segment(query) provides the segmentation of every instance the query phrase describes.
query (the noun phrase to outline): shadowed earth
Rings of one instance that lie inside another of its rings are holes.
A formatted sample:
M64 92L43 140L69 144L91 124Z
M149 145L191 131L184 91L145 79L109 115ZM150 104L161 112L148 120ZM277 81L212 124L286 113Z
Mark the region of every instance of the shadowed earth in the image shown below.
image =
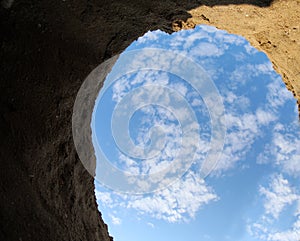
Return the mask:
M125 49L131 42L149 30L160 29L170 33L175 30L191 27L195 24L204 23L223 26L231 25L224 16L236 11L250 8L268 12L272 7L272 1L246 0L197 1L193 0L170 1L98 0L74 0L46 1L16 0L10 8L0 7L0 58L1 88L0 105L1 109L0 122L1 147L0 154L1 167L0 172L0 240L97 240L106 241L110 240L107 228L98 212L95 200L93 179L85 170L76 153L72 138L72 109L77 92L86 76L100 63ZM284 71L278 66L278 72L291 76L296 76L293 70ZM221 25L217 17L207 16L215 13L224 20ZM294 12L294 5L287 6L287 11ZM265 16L258 16L256 21L260 21ZM293 32L300 30L295 24ZM299 81L295 78L295 84L290 86L298 85ZM280 3L285 1L275 1L274 5ZM296 46L300 46L297 38ZM296 0L289 2L300 3ZM265 36L262 32L261 39ZM280 57L284 58L283 52Z

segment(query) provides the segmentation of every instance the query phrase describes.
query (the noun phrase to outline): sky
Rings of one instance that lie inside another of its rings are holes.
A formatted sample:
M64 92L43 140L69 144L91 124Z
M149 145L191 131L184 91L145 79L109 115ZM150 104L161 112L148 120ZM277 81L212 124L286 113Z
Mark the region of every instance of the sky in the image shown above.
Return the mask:
M281 78L274 70L270 61L265 54L255 49L243 38L206 25L199 25L195 29L177 32L170 35L159 30L147 33L135 41L123 52L107 77L96 101L92 118L92 136L97 162L95 185L95 193L98 205L104 220L108 225L110 233L116 241L167 241L223 241L300 241L300 130L296 102L292 94L286 88Z

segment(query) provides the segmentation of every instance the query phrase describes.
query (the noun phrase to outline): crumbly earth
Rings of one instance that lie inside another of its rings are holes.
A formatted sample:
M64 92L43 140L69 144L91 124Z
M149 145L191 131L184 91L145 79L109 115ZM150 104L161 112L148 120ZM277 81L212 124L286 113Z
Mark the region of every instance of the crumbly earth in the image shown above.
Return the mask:
M183 28L189 28L201 23L210 24L245 37L256 47L266 52L273 63L275 68L282 76L289 89L299 98L300 83L299 56L299 0L170 0L39 0L2 0L0 10L0 72L1 76L0 89L0 135L1 139L0 162L0 240L63 240L96 240L107 241L111 240L95 201L93 179L83 167L76 153L72 138L72 109L77 92L85 78L93 69L105 60L123 51L130 43L149 30L160 29L170 33Z

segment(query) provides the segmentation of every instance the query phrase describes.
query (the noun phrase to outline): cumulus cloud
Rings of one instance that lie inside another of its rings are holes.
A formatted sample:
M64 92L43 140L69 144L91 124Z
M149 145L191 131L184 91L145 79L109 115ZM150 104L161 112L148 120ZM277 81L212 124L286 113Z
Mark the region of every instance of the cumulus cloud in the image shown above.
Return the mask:
M222 87L221 92L225 104L226 112L225 118L226 120L227 134L222 158L219 161L214 173L218 175L226 171L235 167L240 161L244 159L255 143L260 140L264 140L266 147L258 157L259 163L267 162L275 159L277 164L282 167L284 171L295 176L300 173L300 154L299 150L300 142L300 134L298 126L295 122L291 123L286 127L282 124L275 124L281 122L283 115L280 110L285 104L294 102L292 95L284 86L281 79L274 74L271 63L266 62L261 64L250 64L242 65L234 70L230 76L230 80L227 86ZM256 76L265 76L266 74L271 81L266 83L258 88L266 88L264 94L259 97L261 101L256 103L257 84ZM252 83L253 89L243 87L246 82L248 87ZM268 138L269 133L273 133L273 139Z
M280 101L282 106L290 97L284 90L284 86L280 84L280 80L274 79L272 65L268 62L257 64L237 65L235 69L229 76L228 87L222 90L221 94L223 95L227 112L226 116L227 133L227 137L222 158L219 162L215 171L220 173L225 171L234 167L238 161L242 160L251 148L251 147L261 136L266 127L278 119L277 108L273 108L273 103ZM199 98L188 99L188 89L186 85L172 81L170 81L170 77L165 74L160 73L142 72L126 83L116 84L114 87L114 96L115 100L120 100L136 83L141 84L158 84L162 86L167 86L175 90L188 100L192 107L201 106L201 100L199 104ZM254 106L252 101L254 95L251 90L246 93L239 93L237 90L241 88L246 82L253 82L253 78L261 75L268 75L273 82L268 85L266 97L265 95L266 104L258 106ZM203 54L196 53L197 58L202 59L205 51L207 51L215 57L218 57L223 54L227 47L225 47L221 50L212 51L213 41L221 41L222 37L229 43L234 43L237 45L242 45L246 43L242 38L233 36L225 38L226 34L221 32L216 40L205 35L201 35L205 41L209 38L210 47L206 46L204 52L200 45L194 47ZM163 90L159 93L156 91L151 91L152 97L158 99L163 98L163 102L171 104L170 98ZM140 103L145 99L145 95L135 95L134 103ZM182 111L178 111L179 117L187 116L186 109L182 109ZM175 152L177 148L169 149L168 153ZM278 97L275 92L283 93ZM192 36L190 41L197 41ZM171 40L169 39L162 39L162 42ZM156 41L149 43L156 44L160 44ZM179 38L180 34L172 41L176 42L176 38ZM165 125L162 129L168 129ZM156 165L159 163L151 161ZM195 51L188 49L188 51L195 52ZM185 41L181 37L180 41ZM120 157L121 161L125 158ZM200 43L204 45L209 43ZM134 167L136 172L138 170Z
M272 178L267 188L260 185L259 192L263 199L264 212L259 219L255 222L248 225L248 230L249 234L261 240L272 241L299 241L300 233L300 215L299 211L300 199L299 190L294 187L289 183L288 179L284 178L282 174L275 174ZM293 204L298 205L296 209L293 214L294 216L294 222L289 229L285 230L277 229L274 223L278 221L281 214L285 212L287 207Z
M226 116L227 134L223 154L214 172L216 175L223 174L243 160L251 149L256 141L261 140L266 129L274 129L273 141L266 147L265 152L269 155L260 154L259 163L265 163L269 160L273 160L287 172L296 175L300 172L299 137L280 124L275 126L275 121L279 122L280 116L278 110L283 107L286 102L292 99L291 93L286 90L280 79L276 76L269 61L256 64L244 64L247 55L254 55L258 52L242 38L207 26L200 26L201 31L184 31L174 34L171 39L163 32L148 32L143 38L139 38L130 48L157 47L163 48L167 45L169 50L194 56L196 61L202 64L219 87L226 109ZM130 196L102 191L95 192L98 200L109 209L119 207L134 210L140 214L146 214L152 217L170 222L176 222L193 218L199 209L211 202L219 200L214 191L197 174L191 171L177 182L167 188L156 193L138 196ZM166 108L159 113L152 108L143 108L145 118L140 120L140 129L135 141L139 144L145 146L149 141L149 126L161 126L166 132L166 144L159 158L154 158L138 162L120 152L118 153L119 161L123 169L134 174L149 174L167 168L180 148L181 138L181 133L173 115ZM160 91L154 88L150 93L153 99L163 99L164 103L171 104L175 102L163 91L163 87L169 87L177 91L181 97L186 98L192 107L209 119L202 100L194 92L190 93L188 86L173 80L167 73L156 71L139 71L130 77L127 75L120 78L113 86L113 101L118 103L133 89L141 85L161 85ZM292 193L291 188L282 176L277 176L269 188L261 187L259 192L265 199L264 207L266 211L265 217L276 219L285 207L296 200ZM182 70L186 69L174 59L173 64L166 60L165 56L151 56L151 50L144 55L132 60L134 66L144 66L152 57L158 69L177 69ZM238 54L233 55L237 63L233 63L230 71L225 71L223 56L232 44L239 47L245 51L244 55ZM209 150L209 144L211 130L206 127L207 131L200 138L201 148L195 153L197 164L200 165ZM259 76L265 76L270 82L264 81L266 91L261 98L261 103L256 103L256 97ZM259 235L264 235L268 232L262 220L250 226L253 236L258 229ZM146 99L144 93L134 95L133 105L137 105ZM186 115L187 109L176 107L179 112L177 117L184 119ZM268 236L269 240L285 240L277 238L283 235L277 232L276 236ZM244 88L246 83L251 84L252 88ZM281 199L275 203L276 196L281 195ZM298 222L294 225L297 231ZM169 120L167 122L161 121L165 119ZM200 124L205 127L205 122ZM185 73L187 77L189 73Z
M295 192L289 184L288 180L283 178L284 177L280 174L274 177L271 183L269 188L263 187L261 186L259 191L261 195L265 198L264 206L266 214L270 215L277 220L280 214L287 205L291 205L292 203L296 201L300 201L300 196L297 194Z
M216 57L221 55L224 54L224 50L220 48L215 44L211 43L207 43L203 42L205 43L200 43L192 48L190 51L190 52L192 55L193 56L212 57L210 56Z
M227 131L226 139L221 159L220 159L216 168L214 171L215 174L220 174L226 171L235 167L237 163L244 159L249 151L252 149L253 144L263 136L265 129L277 120L278 116L276 116L274 112L268 111L264 108L259 107L254 111L250 111L242 114L239 108L229 107L226 115L225 115ZM233 101L230 99L239 99L236 95L231 93L228 101ZM248 103L247 98L243 102Z
M200 178L194 172L189 172L185 177L167 188L163 190L150 194L138 196L130 196L114 193L112 198L118 201L111 203L109 202L103 203L104 206L112 208L120 207L135 210L141 215L145 215L146 214L154 218L164 220L172 223L182 221L187 221L194 217L199 209L210 202L219 200L217 196L214 192L211 187L207 186L204 180ZM105 191L99 191L99 194L106 196Z
M266 146L264 152L258 156L257 162L261 164L266 164L271 162L273 165L277 166L284 172L293 176L300 176L300 137L299 139L300 133L300 129L297 123L295 123L284 125L280 123L276 124L273 130L271 142Z

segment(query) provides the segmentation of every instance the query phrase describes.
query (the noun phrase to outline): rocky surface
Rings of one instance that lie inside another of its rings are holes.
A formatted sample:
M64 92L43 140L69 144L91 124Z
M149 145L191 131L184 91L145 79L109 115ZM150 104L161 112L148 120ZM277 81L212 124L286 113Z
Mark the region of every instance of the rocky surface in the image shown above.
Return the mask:
M299 97L300 76L299 71L299 0L280 0L276 1L262 0L222 0L218 1L184 0L151 0L55 0L21 0L9 1L3 0L0 9L0 59L1 87L0 105L1 109L0 122L1 149L0 154L1 167L0 172L0 240L97 240L106 241L110 240L107 228L97 210L94 194L93 180L82 165L76 153L72 138L72 109L76 95L83 81L90 71L105 60L122 51L134 40L149 30L161 29L170 33L175 30L192 27L196 24L202 23L211 24L234 33L243 35L255 46L265 51L273 62L275 68L283 77L288 87Z

